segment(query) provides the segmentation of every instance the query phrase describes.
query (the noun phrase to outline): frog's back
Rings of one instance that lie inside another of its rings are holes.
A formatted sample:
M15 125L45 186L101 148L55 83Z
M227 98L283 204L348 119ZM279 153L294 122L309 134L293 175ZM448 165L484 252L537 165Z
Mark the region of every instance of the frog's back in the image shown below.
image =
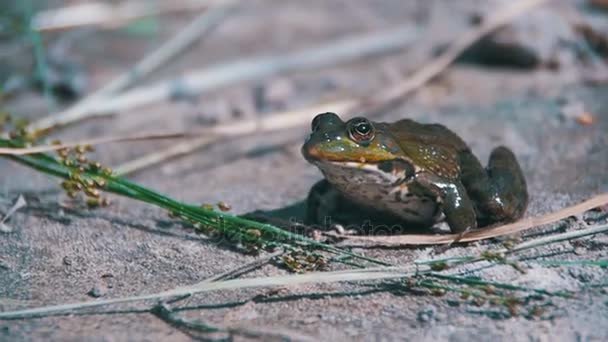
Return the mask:
M467 151L468 147L464 141L457 135L446 127L440 124L427 124L421 123L408 119L403 119L394 123L385 125L392 136L397 140L400 145L413 145L436 146L455 151L453 152Z
M458 155L462 152L470 151L465 142L453 132L444 126L439 124L427 124L419 123L409 119L404 119L391 124L383 124L388 133L392 136L408 158L416 165L431 172L440 177L450 179L455 179L459 177L460 168L458 160Z

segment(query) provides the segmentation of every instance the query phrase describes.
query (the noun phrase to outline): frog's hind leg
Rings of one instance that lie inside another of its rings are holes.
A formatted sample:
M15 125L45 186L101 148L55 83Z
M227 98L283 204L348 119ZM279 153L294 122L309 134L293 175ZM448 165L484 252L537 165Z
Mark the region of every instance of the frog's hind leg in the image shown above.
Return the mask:
M481 224L488 224L500 221L513 221L522 217L527 207L528 201L527 185L520 166L513 152L505 146L494 148L490 156L487 168L483 169L477 159L471 153L461 154L461 164L462 180L470 197L475 199L476 210Z
M507 220L515 220L522 217L527 207L529 198L527 190L527 185L521 168L515 156L511 150L503 146L494 149L490 156L487 171L502 204L497 213L498 218L502 217Z

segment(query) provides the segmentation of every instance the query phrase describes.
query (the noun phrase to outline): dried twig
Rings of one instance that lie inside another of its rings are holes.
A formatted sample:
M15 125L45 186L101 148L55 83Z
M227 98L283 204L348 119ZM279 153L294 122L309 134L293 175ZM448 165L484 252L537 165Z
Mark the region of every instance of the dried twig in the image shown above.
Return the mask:
M248 339L291 341L317 341L318 339L301 334L293 331L289 331L273 329L263 329L244 326L224 326L212 325L201 321L189 320L182 317L166 305L158 305L153 309L153 313L162 320L176 327L188 329L202 333L224 333L230 336L241 336Z
M581 203L563 209L552 213L536 217L527 218L517 222L492 228L480 229L467 233L458 240L464 242L476 241L490 238L518 233L528 229L556 222L563 219L603 205L608 203L608 192L594 197ZM457 234L449 234L433 235L417 234L386 236L357 236L339 235L331 234L347 240L341 244L351 245L358 242L368 245L373 244L383 246L424 245L442 244L451 243L461 235Z
M341 62L349 61L402 49L411 44L417 36L411 25L383 32L331 42L324 45L298 52L285 55L247 59L211 67L207 69L189 71L183 78L161 82L157 84L136 89L110 99L105 99L102 103L96 102L94 106L90 105L79 105L67 111L44 119L34 124L33 128L42 130L74 123L89 118L110 115L144 105L160 101L171 100L177 91L195 94L238 82L257 79L290 71L315 69ZM103 95L108 95L104 90Z
M387 106L395 103L411 92L422 86L438 75L450 65L463 52L472 44L488 33L498 28L522 13L549 0L523 0L496 11L497 14L487 19L483 25L465 33L458 39L441 55L403 81L392 87L387 91L382 91L368 98L354 98L341 100L331 104L323 105L333 110L319 110L318 105L286 113L276 113L275 118L283 115L299 113L310 120L315 114L327 111L331 111L339 113L346 117L353 114L355 110L372 109L376 111ZM139 159L117 167L125 174L141 170L177 156L186 154L201 148L213 142L213 140L200 140L193 142L187 142L174 147L147 155Z
M32 124L31 128L35 130L45 131L55 127L78 121L86 118L88 113L107 101L113 101L107 97L113 95L125 89L148 74L156 70L164 64L199 40L201 36L210 31L229 13L232 8L231 4L210 9L200 15L196 18L185 28L153 52L140 61L128 72L121 75L100 89L91 94L79 102L75 105L64 111L42 119ZM228 4L235 1L223 1Z

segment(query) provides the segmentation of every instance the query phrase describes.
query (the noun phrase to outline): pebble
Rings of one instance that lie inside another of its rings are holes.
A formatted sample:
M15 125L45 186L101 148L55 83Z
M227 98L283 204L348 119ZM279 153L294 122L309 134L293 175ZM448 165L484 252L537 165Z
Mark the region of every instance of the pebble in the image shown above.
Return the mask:
M417 317L418 321L423 322L428 322L434 318L436 314L437 308L433 305L429 305L425 307L425 308L418 312Z
M99 284L90 289L87 293L90 296L96 298L102 297L106 295L108 291L107 287L103 285Z
M73 263L72 258L71 258L68 256L64 256L64 258L62 260L63 264L67 266L71 266Z

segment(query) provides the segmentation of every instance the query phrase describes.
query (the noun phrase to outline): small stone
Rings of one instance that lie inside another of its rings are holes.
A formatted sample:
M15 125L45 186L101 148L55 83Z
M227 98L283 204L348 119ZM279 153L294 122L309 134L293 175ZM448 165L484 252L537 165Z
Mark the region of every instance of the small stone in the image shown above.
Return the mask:
M92 297L97 298L101 297L107 294L107 287L102 285L96 285L90 290L89 291L87 294Z
M0 232L3 233L7 233L7 234L12 232L14 230L11 227L1 222L0 223Z
M593 280L593 276L585 271L578 268L572 268L568 270L569 275L581 282L583 283L587 283Z
M590 115L586 112L584 103L577 101L572 101L570 102L566 102L561 108L560 113L563 119L567 121L575 120L578 122L580 118L586 115ZM582 121L589 121L589 118L585 119ZM591 123L594 121L591 117Z
M64 256L64 258L62 260L63 264L67 266L71 266L73 262L72 263L72 259L68 256Z
M594 122L594 116L587 112L583 112L578 116L577 115L576 120L580 125L587 126L592 125Z
M573 249L573 253L576 255L585 255L587 251L586 248L585 248L581 246L577 246Z
M421 322L428 322L434 318L436 314L436 307L433 305L429 305L425 307L425 308L418 312L417 319Z
M317 317L311 316L303 319L302 322L304 324L313 324L318 322L319 320L319 318Z

